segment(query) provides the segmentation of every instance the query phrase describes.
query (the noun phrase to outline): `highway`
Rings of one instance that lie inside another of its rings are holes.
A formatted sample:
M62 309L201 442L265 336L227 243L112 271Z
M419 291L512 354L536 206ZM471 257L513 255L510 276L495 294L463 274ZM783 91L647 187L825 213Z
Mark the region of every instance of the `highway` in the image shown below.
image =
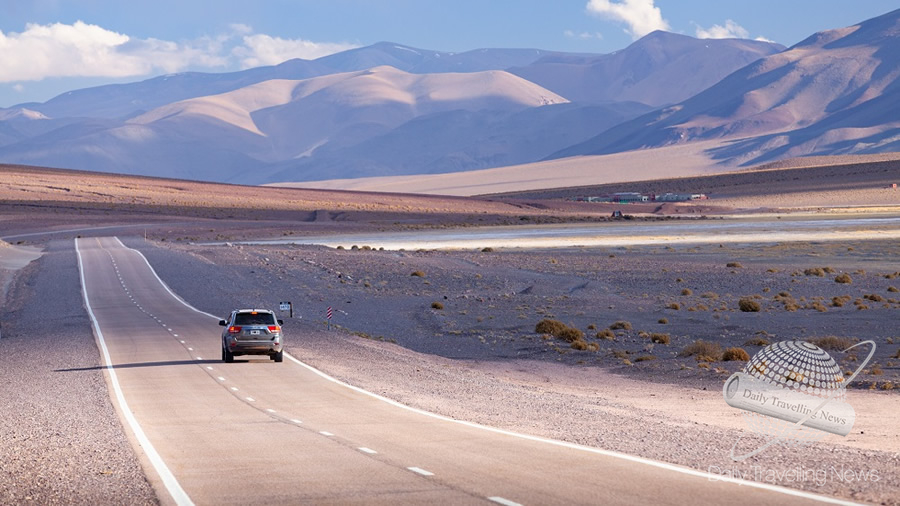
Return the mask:
M712 480L701 472L599 450L517 434L448 419L408 408L334 380L300 362L303 350L286 335L288 354L280 365L260 356L228 364L222 363L218 318L192 308L167 289L141 253L125 247L116 237L76 239L85 303L92 316L111 396L153 486L163 504L353 504L808 504L818 501L813 495L763 485Z

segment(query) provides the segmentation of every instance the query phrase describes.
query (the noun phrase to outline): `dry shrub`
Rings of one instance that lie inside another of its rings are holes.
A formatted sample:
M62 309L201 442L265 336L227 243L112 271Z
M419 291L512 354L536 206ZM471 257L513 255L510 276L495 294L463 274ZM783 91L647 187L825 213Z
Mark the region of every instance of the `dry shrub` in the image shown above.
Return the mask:
M419 270L415 271L413 271L410 275L410 276L419 277L425 277L425 273L423 271Z
M722 355L722 361L749 361L750 357L748 353L743 349L739 347L732 347L725 349Z
M543 319L535 326L535 332L541 334L548 334L564 340L568 342L574 342L583 339L584 333L580 330L569 326L557 320L547 319Z
M696 356L699 361L706 361L711 362L718 361L722 354L722 348L718 343L706 341L698 339L684 348L679 354L679 356L687 357L688 356Z
M691 289L687 288L686 288L681 291L681 295L685 296L689 296L693 294L693 292Z
M604 329L596 334L596 338L601 339L607 340L614 341L616 338L615 334L610 330L608 329Z
M627 321L620 320L610 325L609 330L632 330L632 324Z
M543 319L537 324L535 328L535 332L541 334L546 334L555 335L560 332L569 327L562 322L558 320L548 319Z
M792 302L786 302L784 306L784 309L789 312L793 312L798 311L799 307L796 303Z
M882 369L879 365L875 365L871 368L870 373L872 375L879 376L884 374L884 373Z
M584 351L588 349L588 345L585 341L581 340L574 340L571 344L571 348L580 351Z
M492 252L495 250L491 247L485 247L481 249L481 252L488 253Z
M666 345L670 343L670 335L663 333L651 333L650 338L651 342L659 344L663 344Z
M886 299L880 295L876 294L867 294L869 295L864 295L864 297L862 298L875 302L882 302Z
M630 352L626 350L614 350L613 349L612 354L615 358L622 360L627 358Z
M804 274L808 276L813 276L824 277L825 275L825 270L822 268L817 267L815 268L809 268L804 270Z
M892 390L896 387L895 386L893 382L888 381L883 383L882 383L880 388L883 390L888 391Z
M598 343L588 343L587 346L587 350L590 351L595 352L599 351L600 347Z
M824 350L833 350L842 351L855 344L856 341L849 338L833 336L823 336L825 337L811 338L806 340Z
M812 303L807 306L808 309L814 309L820 312L827 312L827 309L825 305L818 301Z
M748 340L743 344L746 346L768 346L771 344L769 340L759 337L755 337Z
M681 307L679 303L675 302L673 302L668 304L667 304L666 308L669 309L676 310L680 310Z
M444 309L444 305L440 302L435 301L437 302L431 302L431 308L438 310L442 310Z
M636 358L635 358L634 362L639 362L657 360L657 357L653 355L643 355L645 356L640 356Z
M568 327L557 334L555 336L568 342L572 342L582 340L584 337L584 333L580 330L572 327Z
M708 299L715 300L719 298L718 294L714 292L706 292L700 295L702 296L700 297Z
M852 284L852 279L849 274L845 273L844 273L835 277L835 281L836 283L845 284Z
M895 293L900 292L900 289L894 286L889 286L887 289L888 293L889 292Z
M891 357L894 358L900 359L900 349L898 349L898 351Z
M740 299L738 304L739 308L742 312L760 312L761 308L760 304L748 296Z
M728 262L726 265L726 267L733 268L743 268L742 264L741 264L738 262Z
M662 318L658 320L659 325L660 324L668 324L668 319L666 318Z

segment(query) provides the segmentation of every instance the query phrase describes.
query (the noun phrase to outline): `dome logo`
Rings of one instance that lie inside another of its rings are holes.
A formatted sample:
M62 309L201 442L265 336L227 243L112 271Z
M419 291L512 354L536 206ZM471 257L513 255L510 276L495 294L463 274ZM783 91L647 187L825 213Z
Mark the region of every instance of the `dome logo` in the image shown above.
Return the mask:
M846 378L836 361L822 348L806 341L783 341L771 345L759 351L746 365L743 370L732 375L724 384L723 395L728 406L743 410L743 417L750 431L768 438L768 442L750 453L735 456L735 451L740 439L732 446L731 457L734 461L742 461L763 451L774 444L781 444L788 447L801 446L819 441L828 433L846 436L852 429L855 419L855 412L845 399L845 389L872 358L876 348L874 341L865 341L846 348L844 352L867 343L871 348L867 357L851 376Z

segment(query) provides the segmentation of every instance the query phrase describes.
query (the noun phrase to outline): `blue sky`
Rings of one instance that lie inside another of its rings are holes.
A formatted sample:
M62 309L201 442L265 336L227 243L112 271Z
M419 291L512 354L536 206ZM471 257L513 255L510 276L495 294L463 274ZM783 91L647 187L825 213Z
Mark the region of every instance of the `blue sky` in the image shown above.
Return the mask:
M764 0L744 1L695 0L155 0L0 0L0 108L30 101L45 101L67 90L113 82L133 82L157 75L190 70L221 72L280 62L293 57L314 58L342 50L386 40L425 49L460 51L488 47L523 47L576 52L607 53L621 49L654 28L699 37L760 38L791 46L817 31L851 25L897 8L896 0Z

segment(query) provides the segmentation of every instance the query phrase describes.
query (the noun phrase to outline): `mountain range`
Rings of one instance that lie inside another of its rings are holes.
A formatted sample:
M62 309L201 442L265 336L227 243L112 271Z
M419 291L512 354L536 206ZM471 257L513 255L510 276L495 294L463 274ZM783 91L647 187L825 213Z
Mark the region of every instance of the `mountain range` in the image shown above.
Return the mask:
M549 52L535 49L479 49L462 53L439 52L384 42L312 60L290 60L281 64L229 73L180 73L137 82L74 90L42 103L28 103L0 110L0 162L250 184L465 171L577 156L601 155L696 142L718 141L707 153L725 169L796 156L900 151L900 9L853 26L818 33L790 48L767 42L732 39L700 39L664 32L653 32L620 51L604 55Z

